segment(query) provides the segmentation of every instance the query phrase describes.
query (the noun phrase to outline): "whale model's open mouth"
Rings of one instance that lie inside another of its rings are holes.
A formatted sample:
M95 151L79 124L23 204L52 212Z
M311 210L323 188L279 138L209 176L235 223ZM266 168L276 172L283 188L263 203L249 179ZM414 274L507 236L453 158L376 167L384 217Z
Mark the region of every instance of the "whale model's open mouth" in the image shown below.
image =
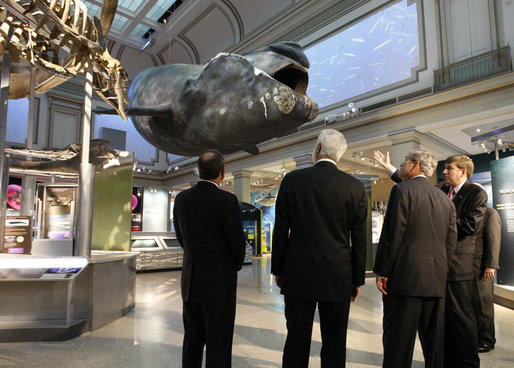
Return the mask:
M297 93L302 95L306 95L306 93L308 82L308 75L306 71L296 68L293 66L289 66L279 70L275 73L270 76L279 82L284 84L290 88Z
M253 66L265 72L272 78L288 87L298 94L305 96L308 83L308 74L309 62L302 49L299 45L291 42L286 42L279 44L274 44L258 50L242 54Z

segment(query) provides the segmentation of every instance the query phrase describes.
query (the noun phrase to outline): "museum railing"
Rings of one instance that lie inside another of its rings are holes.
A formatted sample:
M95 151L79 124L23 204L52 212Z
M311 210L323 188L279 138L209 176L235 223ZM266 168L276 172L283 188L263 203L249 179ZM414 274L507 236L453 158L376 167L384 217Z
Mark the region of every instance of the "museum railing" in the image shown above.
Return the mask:
M439 91L493 76L507 72L512 70L510 51L510 45L502 48L485 53L450 65L436 70L434 70L434 91Z

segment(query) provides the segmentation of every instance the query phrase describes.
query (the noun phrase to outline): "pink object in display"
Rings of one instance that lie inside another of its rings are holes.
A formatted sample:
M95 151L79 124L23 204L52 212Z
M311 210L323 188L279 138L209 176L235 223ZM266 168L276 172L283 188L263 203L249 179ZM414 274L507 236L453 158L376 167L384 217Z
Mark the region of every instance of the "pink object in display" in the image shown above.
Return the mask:
M7 202L11 207L17 210L21 209L20 208L20 201L22 188L20 185L14 184L10 184L9 186L8 184Z
M8 252L6 253L13 254L23 254L24 252L24 248L8 248Z
M132 194L132 210L134 210L138 203L138 200L136 196Z

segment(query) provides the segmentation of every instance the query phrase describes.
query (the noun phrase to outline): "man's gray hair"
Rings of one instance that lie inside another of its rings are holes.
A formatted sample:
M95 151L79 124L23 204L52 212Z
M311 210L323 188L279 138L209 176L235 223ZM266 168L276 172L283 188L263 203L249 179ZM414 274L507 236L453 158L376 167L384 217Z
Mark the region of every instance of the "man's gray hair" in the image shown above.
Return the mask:
M420 166L420 171L424 173L427 177L431 177L434 171L437 166L437 162L434 156L431 152L425 151L413 151L408 154L408 159L413 162L418 161Z
M337 130L331 129L323 129L319 135L317 140L316 145L321 144L320 156L326 156L332 159L337 162L341 159L347 148L347 143L345 138L343 134Z

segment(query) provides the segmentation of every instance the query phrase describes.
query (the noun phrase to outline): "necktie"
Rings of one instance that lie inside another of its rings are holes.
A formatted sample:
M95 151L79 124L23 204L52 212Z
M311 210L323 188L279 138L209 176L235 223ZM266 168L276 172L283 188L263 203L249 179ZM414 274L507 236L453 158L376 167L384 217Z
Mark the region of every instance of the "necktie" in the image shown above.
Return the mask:
M454 191L453 187L448 194L448 197L451 199L453 199Z

